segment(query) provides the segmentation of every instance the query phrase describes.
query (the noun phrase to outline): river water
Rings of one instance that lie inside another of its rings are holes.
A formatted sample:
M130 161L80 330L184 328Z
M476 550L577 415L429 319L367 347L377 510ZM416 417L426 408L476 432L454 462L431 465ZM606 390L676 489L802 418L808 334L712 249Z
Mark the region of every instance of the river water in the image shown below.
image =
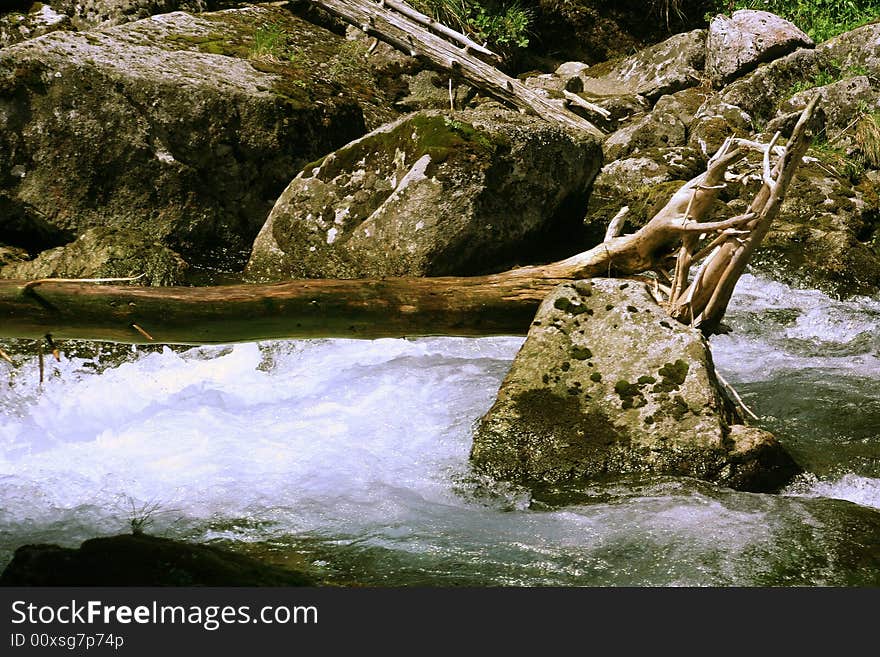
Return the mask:
M553 506L533 502L527 492L474 477L467 466L473 423L488 409L521 342L521 338L285 341L185 349L116 348L103 355L68 357L47 363L46 380L40 389L35 360L22 357L16 370L0 362L0 569L20 544L45 541L74 546L86 538L129 531L131 520L147 516L147 532L190 540L215 542L273 562L306 568L328 583L381 585L880 585L880 300L864 298L839 301L815 291L803 291L746 275L740 282L727 320L734 332L711 340L718 368L808 472L779 495L740 493L682 477L633 480L589 487L575 503Z

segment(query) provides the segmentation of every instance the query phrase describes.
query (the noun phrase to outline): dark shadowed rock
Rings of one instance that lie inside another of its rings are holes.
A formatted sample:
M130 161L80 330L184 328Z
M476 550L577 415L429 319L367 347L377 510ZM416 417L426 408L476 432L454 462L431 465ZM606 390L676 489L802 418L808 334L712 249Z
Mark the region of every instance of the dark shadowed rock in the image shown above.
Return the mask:
M54 545L28 545L18 548L12 560L0 576L0 586L306 586L315 584L314 580L305 574L261 563L250 557L209 545L192 544L141 534L97 538L86 541L77 549L65 548Z
M283 192L255 242L247 273L252 279L273 280L302 277L373 277L378 276L466 274L490 269L513 257L535 258L533 238L561 225L577 226L589 187L602 161L598 143L588 134L572 134L546 122L501 110L455 113L419 112L382 128L308 166Z
M104 228L94 228L86 231L71 244L46 251L33 260L14 263L0 268L0 277L25 280L54 277L67 278L118 278L144 275L135 282L141 285L182 285L186 280L188 265L180 256L148 235L135 230Z
M741 10L733 13L731 17L719 15L711 19L707 41L706 72L715 87L720 87L734 79L754 69L760 64L781 57L801 47L810 48L814 46L812 39L790 22L769 12L753 10Z
M551 58L577 59L589 63L602 62L622 55L626 55L664 39L669 35L701 25L706 8L704 0L678 0L674 3L648 2L641 0L564 0L539 0L523 4L535 7L534 33L529 49L540 52Z
M26 233L17 244L37 251L70 239L93 226L139 228L195 263L213 264L228 259L239 265L281 190L304 164L366 132L364 115L380 124L391 115L368 69L360 67L362 47L277 8L264 6L192 16L181 11L87 33L58 32L0 50L0 194L18 215L18 227L30 225L34 234L47 225L69 237L44 243ZM265 48L267 25L286 36L272 48Z
M574 483L629 474L665 474L696 477L743 490L772 491L784 485L800 469L770 433L743 425L718 386L708 345L700 333L670 319L642 284L615 279L594 279L560 286L544 301L491 410L478 422L470 461L477 470L496 478L534 487Z
M23 249L16 247L12 247L0 244L0 268L10 264L22 262L26 260L28 256L27 252Z

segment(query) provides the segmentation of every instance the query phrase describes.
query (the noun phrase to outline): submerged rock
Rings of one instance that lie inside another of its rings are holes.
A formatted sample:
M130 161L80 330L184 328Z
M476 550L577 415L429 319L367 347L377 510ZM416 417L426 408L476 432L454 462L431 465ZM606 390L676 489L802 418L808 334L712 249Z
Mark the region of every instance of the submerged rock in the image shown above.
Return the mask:
M281 190L304 164L366 132L364 113L379 123L394 113L380 107L384 99L368 70L359 66L359 46L276 7L252 7L195 16L179 12L88 32L58 32L0 50L0 194L18 212L21 226L31 225L33 234L45 225L74 237L90 227L139 228L197 264L216 264L230 258L238 267ZM35 252L59 243L16 244Z
M0 586L306 586L315 584L314 580L306 574L264 564L250 557L213 546L192 544L141 534L97 538L86 540L78 549L65 548L55 545L28 545L18 548L12 560L0 576Z
M731 17L719 15L711 19L707 41L706 72L713 84L719 87L764 63L785 55L801 47L810 48L815 45L811 38L789 21L766 11L748 10L734 11Z
M496 478L537 488L632 474L664 474L695 477L742 490L773 491L785 484L800 469L772 435L760 429L743 425L718 385L709 347L700 332L672 321L641 283L615 279L596 279L559 286L541 305L529 334L499 392L496 402L477 425L470 459L476 470Z
M46 251L33 260L16 262L0 268L0 277L23 280L54 277L65 278L115 278L143 276L135 282L141 285L182 285L186 280L188 266L181 256L156 241L150 236L138 231L106 228L94 228L86 231L71 244Z
M466 274L488 270L516 257L535 258L535 242L530 240L559 226L576 228L580 222L579 210L602 160L598 142L587 134L573 134L545 122L503 110L453 113L425 112L414 114L382 128L306 167L283 192L255 242L247 273L251 279L274 280L303 277L347 278L410 275Z

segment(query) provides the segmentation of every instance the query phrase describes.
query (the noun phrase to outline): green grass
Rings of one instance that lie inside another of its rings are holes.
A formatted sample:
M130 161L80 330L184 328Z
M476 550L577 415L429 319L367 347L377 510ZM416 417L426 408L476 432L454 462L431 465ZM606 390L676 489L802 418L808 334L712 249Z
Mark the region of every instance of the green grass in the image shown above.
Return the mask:
M818 43L872 21L880 19L880 0L717 0L716 11L728 13L738 9L756 9L768 11L787 19L802 29Z
M415 8L442 23L497 51L502 55L509 55L514 50L528 46L534 17L532 9L526 7L517 0L413 0L409 3Z
M261 26L253 35L253 44L251 48L250 55L251 59L266 60L279 60L289 58L288 47L288 39L282 24L272 23Z

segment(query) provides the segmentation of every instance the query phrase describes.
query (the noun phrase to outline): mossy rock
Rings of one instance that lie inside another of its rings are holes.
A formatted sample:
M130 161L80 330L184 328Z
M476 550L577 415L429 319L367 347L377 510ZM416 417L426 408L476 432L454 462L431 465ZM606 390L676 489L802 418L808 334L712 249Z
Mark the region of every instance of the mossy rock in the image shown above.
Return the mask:
M512 259L537 257L536 240L579 225L579 212L602 159L598 143L589 135L569 133L556 126L510 112L489 110L477 112L418 112L386 126L306 166L282 194L255 243L246 274L253 280L281 280L306 277L341 278L413 275L461 275L502 268Z
M345 38L303 20L277 6L250 6L240 9L195 15L179 12L85 32L57 32L0 50L0 172L0 195L22 211L24 223L45 224L70 239L93 227L135 228L150 234L197 265L242 269L251 245L280 193L303 165L366 133L369 121L380 124L397 115L377 85L368 64ZM286 57L267 54L257 47L268 31L283 35ZM59 245L55 240L21 245L33 252Z
M136 230L129 231L106 228L94 228L86 231L76 240L68 245L45 251L32 260L21 260L0 268L0 277L27 280L43 278L114 278L141 277L133 283L143 285L180 285L186 283L189 267L180 255L167 248L150 236Z
M500 389L494 405L476 426L470 463L478 472L538 490L548 486L576 486L587 482L629 475L670 475L694 477L745 490L770 491L783 486L800 469L771 434L745 425L717 382L708 345L699 332L671 320L641 283L612 279L592 279L587 296L581 283L560 285L543 303L525 341ZM572 313L577 306L594 311Z

